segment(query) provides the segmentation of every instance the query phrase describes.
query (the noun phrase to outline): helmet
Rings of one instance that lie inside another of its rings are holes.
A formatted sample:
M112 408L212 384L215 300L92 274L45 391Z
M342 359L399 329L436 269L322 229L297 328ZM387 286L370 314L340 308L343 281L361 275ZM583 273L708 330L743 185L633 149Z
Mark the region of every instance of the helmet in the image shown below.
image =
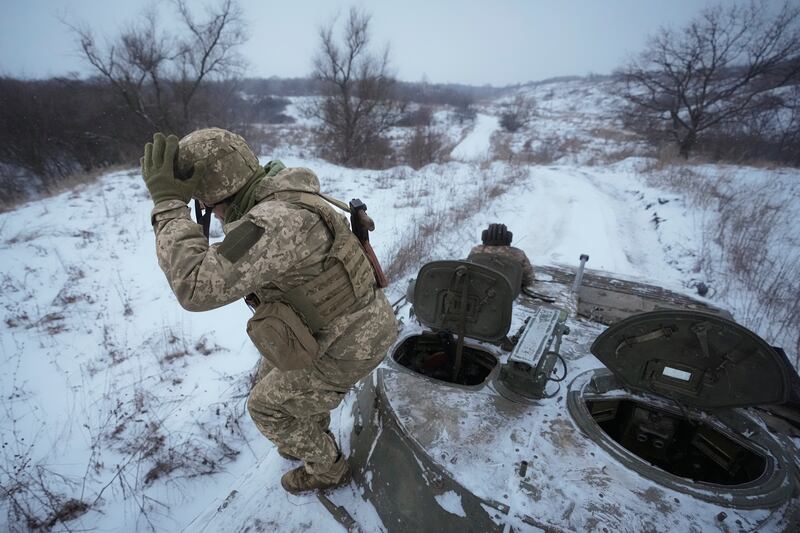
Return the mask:
M201 177L193 196L207 205L213 205L232 195L242 188L260 167L257 157L241 136L220 128L208 128L195 131L185 136L179 141L175 173L178 178L189 178L193 172L195 163L204 160L206 167L206 175Z
M507 230L506 224L490 224L488 228L482 232L482 244L490 246L506 246L510 245L512 241L513 233Z

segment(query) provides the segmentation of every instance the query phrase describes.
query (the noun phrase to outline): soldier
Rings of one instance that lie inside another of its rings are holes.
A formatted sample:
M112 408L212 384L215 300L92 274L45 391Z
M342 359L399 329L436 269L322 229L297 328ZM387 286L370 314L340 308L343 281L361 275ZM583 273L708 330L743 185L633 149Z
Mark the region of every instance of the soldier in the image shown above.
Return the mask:
M524 251L518 248L510 246L512 241L513 233L507 230L506 225L493 223L488 226L482 233L482 245L476 245L470 252L468 259L477 254L494 254L512 259L520 264L522 268L522 275L521 288L532 285L535 281L533 268L529 260Z
M243 298L255 309L246 329L262 355L257 380L248 399L248 411L259 430L276 445L281 456L303 461L304 465L285 473L280 481L285 490L294 493L337 486L349 481L349 467L329 429L329 412L339 404L348 390L377 366L398 334L391 306L375 281L372 267L344 218L321 195L317 176L306 168L286 168L278 161L263 167L241 136L214 127L194 132L181 139L157 133L145 147L142 174L155 205L151 218L155 233L158 262L180 304L189 311L209 310ZM225 239L220 243L209 246L203 227L191 220L186 203L193 196L224 223Z

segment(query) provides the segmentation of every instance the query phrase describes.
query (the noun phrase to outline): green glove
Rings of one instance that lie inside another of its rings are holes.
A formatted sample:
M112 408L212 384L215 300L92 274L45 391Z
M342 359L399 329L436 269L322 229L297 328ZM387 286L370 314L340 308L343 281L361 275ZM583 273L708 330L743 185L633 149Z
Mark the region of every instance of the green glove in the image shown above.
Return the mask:
M186 204L190 200L195 190L200 178L205 172L204 162L196 162L192 176L185 180L176 179L174 173L174 162L176 158L178 146L178 139L174 134L166 137L161 133L156 133L152 142L145 145L144 157L140 160L142 168L142 175L145 183L155 204L170 200L179 200Z

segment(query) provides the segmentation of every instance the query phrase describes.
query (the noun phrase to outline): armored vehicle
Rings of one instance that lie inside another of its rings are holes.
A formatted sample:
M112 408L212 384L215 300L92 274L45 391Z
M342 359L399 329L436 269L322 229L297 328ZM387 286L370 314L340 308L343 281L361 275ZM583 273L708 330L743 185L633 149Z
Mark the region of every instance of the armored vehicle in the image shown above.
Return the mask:
M798 376L784 353L733 321L728 313L695 299L654 286L600 272L579 269L540 267L534 288L519 294L519 270L495 256L468 260L426 263L409 289L402 334L373 378L360 386L350 444L353 475L388 531L657 531L797 531L800 526L800 502L798 472Z

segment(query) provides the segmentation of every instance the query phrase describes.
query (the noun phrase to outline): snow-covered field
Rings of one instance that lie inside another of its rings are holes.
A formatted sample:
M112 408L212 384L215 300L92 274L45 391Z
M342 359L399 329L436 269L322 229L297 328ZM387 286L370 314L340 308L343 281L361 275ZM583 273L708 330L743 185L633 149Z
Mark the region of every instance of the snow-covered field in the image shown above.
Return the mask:
M254 525L255 530L332 531L342 529L316 498L289 496L277 486L280 473L291 467L255 429L244 411L250 376L259 356L243 329L249 312L243 302L205 313L191 314L180 309L158 267L149 220L150 201L136 169L104 175L97 183L0 214L0 359L0 385L3 396L1 479L3 490L0 529L22 530L48 524L56 529L114 531L179 531L241 484L262 483L263 493L247 495L275 512L273 524ZM630 148L611 111L614 97L603 84L573 82L525 88L539 104L537 117L527 130L511 135L497 132L503 101L485 103L448 163L428 165L417 172L405 166L381 171L345 169L280 146L262 159L281 158L288 166L306 166L318 172L324 191L344 199L360 196L379 225L371 240L384 265L397 259L397 251L416 239L418 256L388 289L391 299L399 297L423 259L464 257L489 222L505 222L534 264L575 263L582 252L591 256L588 266L647 280L692 295L699 280L710 285L712 301L741 317L753 300L721 288L727 272L721 259L712 270L707 263L710 229L721 226L718 203L700 201L660 179L650 160L635 156L603 164L602 158ZM706 179L725 179L733 192L767 184L780 191L784 212L768 237L776 242L771 253L793 261L800 250L800 171L706 165L693 169ZM562 146L549 165L487 160L493 143L502 136L515 151L546 144ZM775 333L763 320L755 330L769 341L786 346L790 360L796 361L796 324ZM333 417L334 432L349 434L349 398ZM357 517L367 530L382 529L378 515L367 512ZM340 505L361 499L356 487L339 493Z

